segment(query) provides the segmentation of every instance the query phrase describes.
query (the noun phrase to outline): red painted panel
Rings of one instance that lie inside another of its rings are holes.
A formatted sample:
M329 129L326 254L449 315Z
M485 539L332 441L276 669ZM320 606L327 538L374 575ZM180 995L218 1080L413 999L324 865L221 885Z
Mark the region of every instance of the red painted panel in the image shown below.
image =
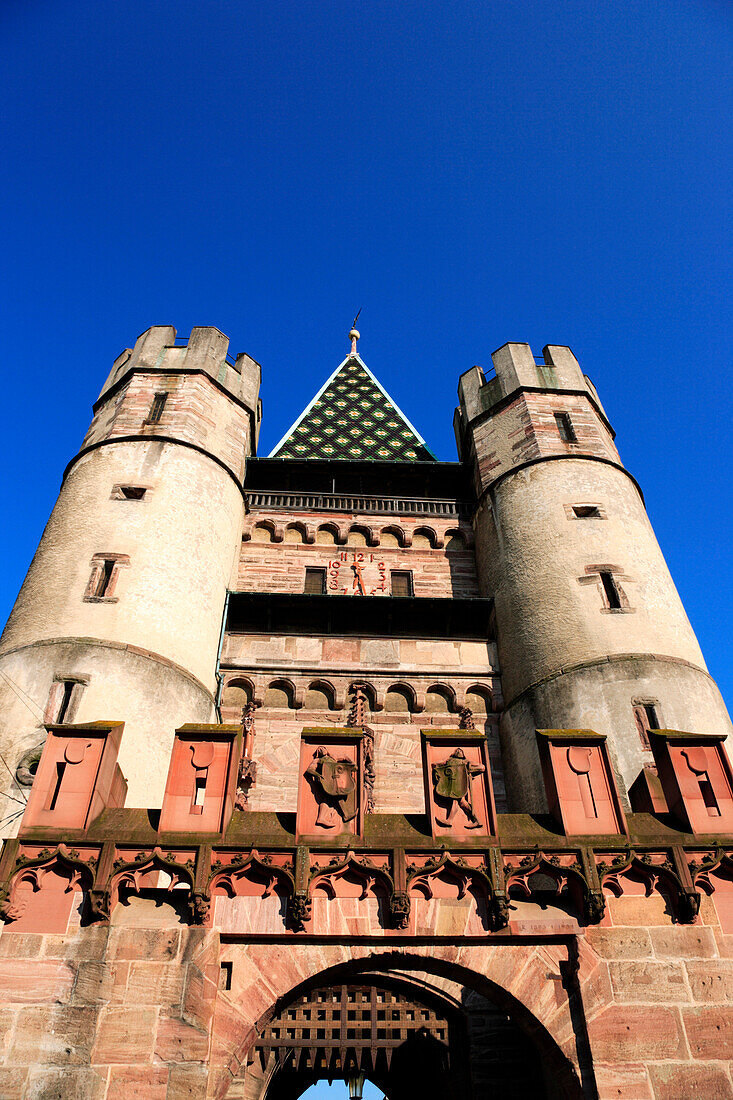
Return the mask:
M184 728L176 733L171 758L159 826L159 832L193 832L214 833L221 832L231 811L235 765L233 758L234 746L238 743L236 731L217 733Z

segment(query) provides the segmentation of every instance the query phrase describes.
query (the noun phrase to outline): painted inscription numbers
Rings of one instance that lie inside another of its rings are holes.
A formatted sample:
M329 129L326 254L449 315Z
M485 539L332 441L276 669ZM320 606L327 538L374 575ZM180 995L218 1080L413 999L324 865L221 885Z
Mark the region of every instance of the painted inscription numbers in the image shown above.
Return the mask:
M358 595L371 595L388 594L386 562L377 560L374 553L341 551L338 556L328 562L328 589L333 592Z

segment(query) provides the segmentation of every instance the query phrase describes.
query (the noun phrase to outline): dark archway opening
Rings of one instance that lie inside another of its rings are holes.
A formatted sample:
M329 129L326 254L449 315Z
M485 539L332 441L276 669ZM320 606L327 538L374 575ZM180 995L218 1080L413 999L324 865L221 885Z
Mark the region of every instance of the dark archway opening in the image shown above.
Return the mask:
M264 1029L254 1050L267 1084L261 1095L262 1100L296 1100L318 1080L344 1080L361 1072L391 1100L476 1100L482 1096L499 1095L506 1099L550 1100L557 1093L546 1085L541 1056L529 1038L503 1010L478 992L465 989L459 1002L408 978L364 974L338 983L310 988L279 1009Z

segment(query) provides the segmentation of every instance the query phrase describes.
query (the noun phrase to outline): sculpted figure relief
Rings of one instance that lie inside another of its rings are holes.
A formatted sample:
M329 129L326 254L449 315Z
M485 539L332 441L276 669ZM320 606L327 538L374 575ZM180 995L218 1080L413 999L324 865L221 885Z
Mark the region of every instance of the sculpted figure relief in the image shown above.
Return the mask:
M445 820L436 819L437 824L444 827L450 827L459 808L464 812L469 822L468 828L480 828L481 824L473 809L472 779L485 771L484 765L469 763L461 747L455 749L445 761L432 766L432 776L435 795L440 799L449 803Z
M336 760L323 746L319 746L311 763L305 772L319 806L315 824L323 828L332 828L351 821L358 815L358 766L348 759Z

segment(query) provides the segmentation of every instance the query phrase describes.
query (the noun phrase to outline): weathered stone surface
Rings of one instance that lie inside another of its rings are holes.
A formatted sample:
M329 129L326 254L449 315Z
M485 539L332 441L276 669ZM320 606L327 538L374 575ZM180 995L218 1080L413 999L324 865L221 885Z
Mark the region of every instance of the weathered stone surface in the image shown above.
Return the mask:
M208 1033L192 1026L180 1019L173 1017L161 1017L158 1024L155 1046L155 1055L164 1062L184 1062L205 1061L208 1052L209 1042Z
M667 1003L688 1002L690 997L682 964L678 964L636 960L614 962L610 963L611 980L616 1000L624 1002L658 1002Z
M65 1001L69 999L75 976L73 968L63 961L37 959L30 966L27 961L19 959L0 959L0 1002L11 1003L44 1003L56 1000Z
M27 1089L23 1100L101 1100L105 1096L107 1087L106 1074L101 1074L92 1069L79 1068L66 1070L32 1069L29 1076Z
M152 1056L157 1015L157 1009L132 1007L106 1008L101 1015L92 1060L95 1064L148 1062Z
M666 958L713 958L717 952L714 934L712 929L700 926L684 926L677 925L666 928L650 928L650 934L655 956Z
M206 1066L173 1066L171 1070L166 1100L202 1100L206 1096L207 1076Z
M671 1063L649 1066L649 1073L653 1084L655 1100L682 1100L687 1097L702 1100L732 1100L733 1092L730 1079L721 1065L692 1064L688 1063Z
M175 961L171 963L131 961L127 984L127 997L130 1002L143 1005L167 1006L180 1004L185 973L185 968Z
M0 1068L0 1097L4 1100L21 1100L25 1088L28 1075L27 1068L18 1066L10 1068Z
M710 1004L703 1007L682 1008L682 1016L689 1045L693 1058L724 1060L733 1059L733 1006L718 1006Z
M653 1095L646 1066L638 1063L634 1064L621 1064L610 1066L601 1064L597 1065L595 1071L599 1100L652 1100Z
M0 958L13 958L17 957L29 959L40 955L44 941L50 937L45 937L40 933L14 933L12 924L3 926L0 936Z
M154 1066L135 1067L131 1066L112 1066L110 1070L107 1096L108 1100L114 1100L119 1097L123 1100L166 1100L169 1071L168 1067Z
M595 950L599 956L608 959L626 959L651 957L653 953L650 935L646 928L640 927L612 927L606 928L589 928L586 932L587 941Z
M180 943L180 928L152 928L114 928L110 935L109 953L111 958L134 960L170 960L176 957Z
M733 1001L733 961L719 959L714 961L689 961L685 963L692 994L693 1000L701 1002L728 1002Z
M588 1023L588 1030L594 1057L599 1061L609 1063L681 1058L686 1057L686 1052L679 1010L657 1006L652 1010L645 1006L627 1005L613 1005L601 1012Z
M9 1063L27 1066L47 1065L52 1066L76 1066L88 1064L96 1030L98 1010L92 1007L79 1007L51 1005L24 1008L19 1011L8 1058Z

